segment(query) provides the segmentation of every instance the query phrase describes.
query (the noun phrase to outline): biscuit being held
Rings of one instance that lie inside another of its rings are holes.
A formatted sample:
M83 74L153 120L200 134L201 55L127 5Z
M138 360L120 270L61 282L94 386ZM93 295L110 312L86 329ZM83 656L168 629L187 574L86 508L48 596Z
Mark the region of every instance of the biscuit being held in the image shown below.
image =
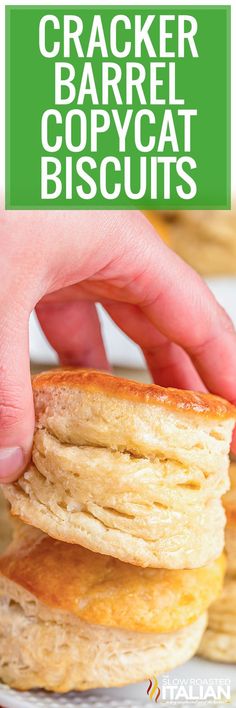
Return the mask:
M228 454L235 417L235 408L222 399L211 395L137 383L92 370L67 370L57 370L36 376L33 381L36 418L36 430L30 467L17 482L4 487L4 491L11 504L13 514L56 538L67 542L80 544L91 550L106 554L137 565L170 568L199 567L217 557L222 552L225 517L220 497L228 489Z

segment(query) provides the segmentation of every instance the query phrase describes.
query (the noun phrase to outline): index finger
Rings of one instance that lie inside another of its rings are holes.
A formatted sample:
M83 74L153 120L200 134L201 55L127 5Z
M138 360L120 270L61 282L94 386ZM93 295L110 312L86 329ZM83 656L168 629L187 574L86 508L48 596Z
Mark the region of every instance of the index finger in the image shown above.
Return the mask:
M154 230L142 215L146 228L144 223L139 239L138 247L133 254L132 267L128 263L127 252L123 258L122 270L132 276L129 281L130 301L137 302L152 323L170 340L182 347L190 356L201 377L209 391L222 396L232 402L236 402L236 334L231 320L212 294L206 284L198 274L172 251L169 247L160 240Z

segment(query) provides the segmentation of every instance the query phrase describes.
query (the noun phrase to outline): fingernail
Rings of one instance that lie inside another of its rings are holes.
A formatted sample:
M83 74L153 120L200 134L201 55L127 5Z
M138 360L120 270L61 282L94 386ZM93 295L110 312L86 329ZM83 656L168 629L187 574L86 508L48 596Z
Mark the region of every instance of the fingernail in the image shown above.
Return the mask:
M0 448L0 477L1 481L11 481L11 479L18 475L20 471L24 468L25 460L23 451L21 447L7 447L3 448Z

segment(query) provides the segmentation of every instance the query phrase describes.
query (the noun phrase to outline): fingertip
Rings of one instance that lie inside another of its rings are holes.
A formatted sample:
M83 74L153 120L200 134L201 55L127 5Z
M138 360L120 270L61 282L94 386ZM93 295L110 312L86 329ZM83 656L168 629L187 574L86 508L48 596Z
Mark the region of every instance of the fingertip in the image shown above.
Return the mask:
M19 446L12 447L0 447L0 482L3 484L7 484L16 481L25 469L27 464L29 455L25 454L23 448Z

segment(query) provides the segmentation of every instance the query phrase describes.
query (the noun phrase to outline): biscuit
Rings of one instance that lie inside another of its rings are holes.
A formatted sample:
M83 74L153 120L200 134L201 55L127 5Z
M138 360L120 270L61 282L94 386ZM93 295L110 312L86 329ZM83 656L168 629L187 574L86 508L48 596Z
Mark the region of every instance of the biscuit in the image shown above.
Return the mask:
M61 540L82 545L91 550L113 556L136 565L169 568L191 568L205 565L222 552L225 517L220 498L228 487L228 452L235 419L235 408L222 399L209 395L144 384L117 378L100 372L74 369L53 371L36 376L33 381L36 418L36 427L31 466L17 482L4 487L4 492L11 504L12 512L26 522Z
M236 463L232 462L230 466L230 474L231 488L223 498L223 503L225 508L227 521L225 539L225 544L227 567L227 575L225 579L225 584L221 596L214 602L209 611L209 617L207 629L201 644L200 653L204 656L210 659L228 662L236 662Z
M209 626L204 634L201 644L200 643L199 655L209 660L222 662L229 663L236 663L236 634L226 633L211 630Z
M101 687L120 686L144 680L157 671L163 673L188 660L196 651L206 624L206 615L202 616L191 625L170 634L157 635L131 632L99 626L94 627L65 613L62 617L60 612L43 613L41 603L34 603L31 593L22 592L22 599L15 597L9 581L4 589L8 594L8 602L1 602L0 635L1 654L0 661L0 679L15 689L22 690L41 688L50 691L64 692L72 690L86 690ZM28 615L22 608L21 601L29 605L30 611Z
M208 626L200 645L199 654L209 659L226 662L236 662L236 578L231 578L227 576L225 582L221 595L211 606L209 612Z
M225 559L223 555L206 567L195 569L175 570L143 568L124 563L112 557L94 553L78 545L66 544L51 538L37 529L25 526L21 535L17 536L0 559L0 571L1 575L28 591L32 592L38 599L52 608L70 612L81 619L92 624L100 624L134 631L155 632L169 632L174 631L194 621L206 610L221 590L225 567Z
M11 686L22 690L39 687L49 690L63 691L123 685L127 683L144 680L155 672L164 672L185 661L196 651L206 624L206 611L209 604L220 592L224 573L224 557L219 558L208 567L194 570L174 571L134 567L113 558L93 553L76 545L71 545L52 539L36 529L27 528L18 536L0 559L0 678Z
M205 276L218 275L236 275L236 209L234 204L232 210L208 210L165 211L158 214L158 221L162 218L168 231L168 241L174 251L201 274ZM155 216L152 221L155 227ZM157 231L159 234L158 224L157 222Z
M0 553L2 553L5 549L12 538L12 525L11 520L12 518L10 514L8 508L9 506L0 489Z
M236 463L232 462L230 466L230 490L224 495L223 500L223 504L225 509L226 515L226 522L225 539L225 547L227 555L227 574L236 576ZM235 580L236 583L236 577Z

